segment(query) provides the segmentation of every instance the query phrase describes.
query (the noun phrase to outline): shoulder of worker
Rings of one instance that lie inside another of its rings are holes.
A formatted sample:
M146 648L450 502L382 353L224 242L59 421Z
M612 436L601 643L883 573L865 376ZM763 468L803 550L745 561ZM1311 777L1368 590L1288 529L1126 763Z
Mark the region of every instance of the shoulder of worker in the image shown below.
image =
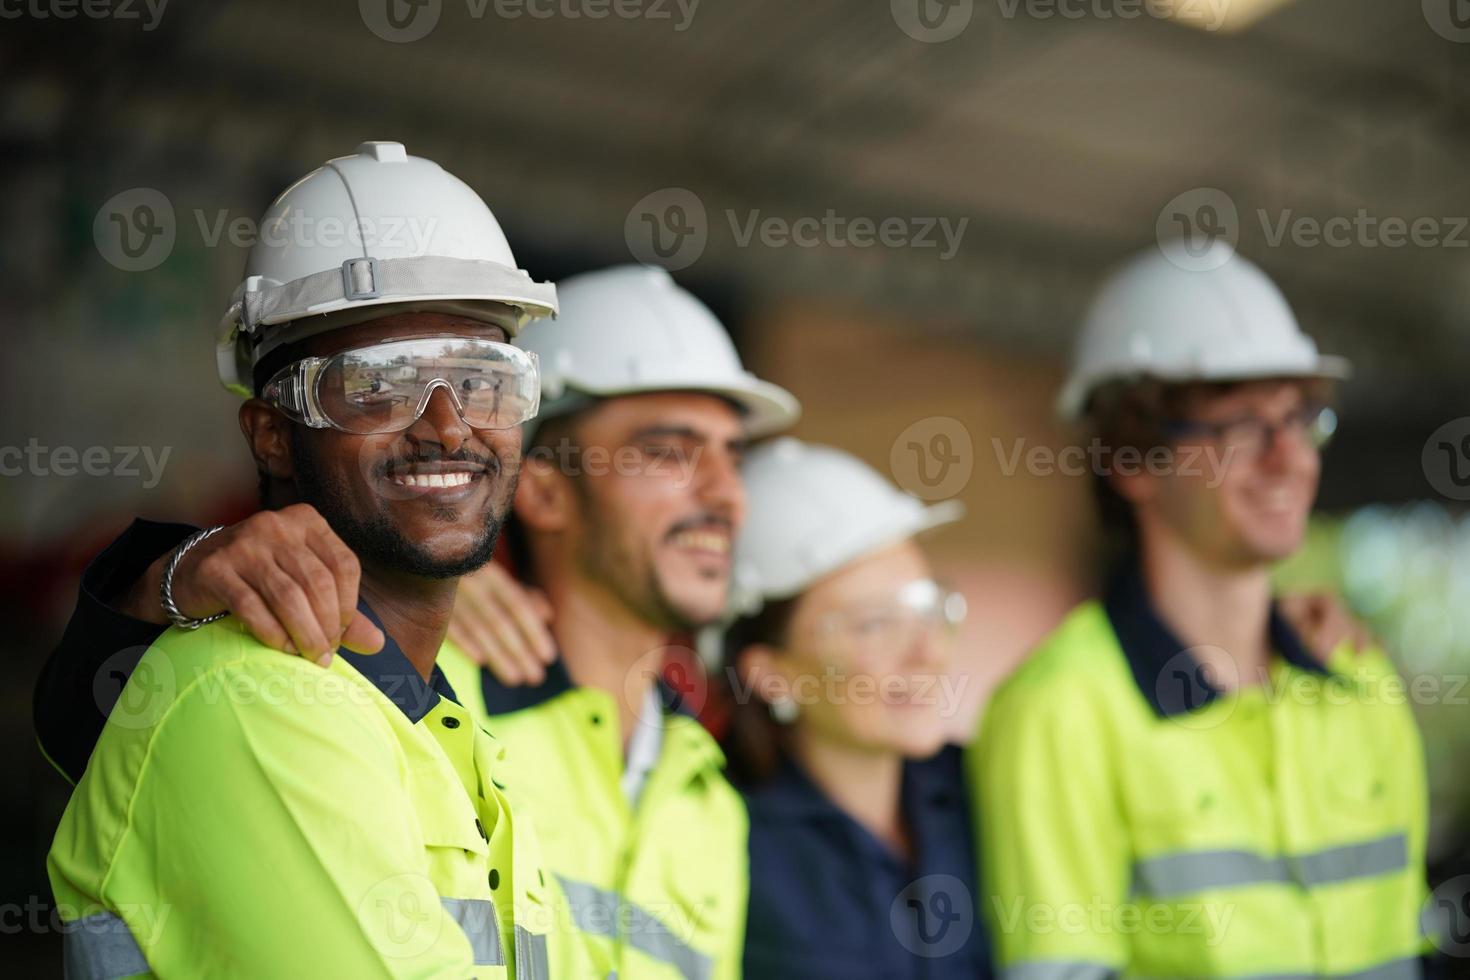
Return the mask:
M1102 603L1096 600L1087 600L1071 610L1061 622L1037 644L1013 673L998 688L993 699L1039 698L1062 699L1096 694L1101 687L1110 690L1120 682L1128 681L1130 675L1115 632Z
M193 630L169 628L142 653L111 708L97 751L101 752L111 743L148 744L161 737L195 738L213 729L307 728L323 736L339 726L355 738L368 733L392 737L384 721L382 703L392 704L339 655L328 669L261 644L239 620L229 617ZM98 690L105 690L105 677L99 677ZM208 710L180 710L195 705Z

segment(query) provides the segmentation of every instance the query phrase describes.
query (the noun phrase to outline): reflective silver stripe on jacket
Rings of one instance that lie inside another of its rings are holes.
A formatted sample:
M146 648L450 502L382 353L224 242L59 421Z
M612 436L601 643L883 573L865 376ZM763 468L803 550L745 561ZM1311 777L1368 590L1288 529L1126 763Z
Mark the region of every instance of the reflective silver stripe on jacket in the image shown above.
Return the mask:
M1274 883L1315 887L1401 871L1408 865L1407 836L1403 833L1396 833L1376 840L1330 848L1313 853L1280 857L1266 857L1249 851L1221 850L1182 852L1139 860L1134 867L1133 894L1158 899L1225 888Z
M615 893L584 882L558 876L571 910L572 923L581 931L621 941L656 960L672 965L688 980L706 980L713 975L713 960L681 940L657 917ZM627 933L619 935L618 925L626 915Z
M65 980L112 980L150 971L140 947L123 919L111 912L100 912L64 925L63 957Z
M101 912L65 925L63 953L65 980L112 980L150 971L148 963L126 923L112 912ZM470 940L476 965L504 965L505 961L498 925L498 914L490 900L443 898L442 906ZM532 935L522 927L516 926L517 976L532 980L548 980L549 970L545 936Z
M468 938L472 947L475 965L505 965L505 958L499 931L498 916L492 901L484 899L464 899L440 898L445 910L455 921Z
M550 974L546 935L534 935L520 925L516 925L514 929L516 949L516 980L549 980Z

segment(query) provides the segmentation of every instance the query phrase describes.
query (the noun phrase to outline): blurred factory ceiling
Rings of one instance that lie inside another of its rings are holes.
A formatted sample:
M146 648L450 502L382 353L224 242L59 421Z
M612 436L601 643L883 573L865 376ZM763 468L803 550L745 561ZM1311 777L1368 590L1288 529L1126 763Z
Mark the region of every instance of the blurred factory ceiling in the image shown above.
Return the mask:
M922 43L901 30L888 0L702 0L686 24L676 0L657 0L669 18L505 17L473 0L442 0L442 18L423 40L390 44L369 31L357 4L335 0L228 0L168 6L155 31L111 21L8 20L0 34L0 132L8 161L128 170L178 160L208 181L211 174L252 175L264 197L307 166L370 138L398 138L465 178L485 195L517 240L543 255L566 249L602 262L629 258L623 226L636 202L665 187L692 189L708 211L709 245L683 278L724 281L761 302L793 294L848 305L1024 354L1061 361L1089 292L1109 265L1150 242L1165 203L1194 188L1221 188L1239 209L1240 248L1277 278L1322 346L1354 357L1364 381L1350 395L1369 412L1408 402L1427 412L1448 410L1462 394L1470 301L1470 229L1442 247L1300 247L1267 235L1284 217L1433 217L1448 238L1470 210L1470 47L1436 33L1418 0L1295 0L1235 33L1211 33L1152 16L1122 18L1120 1L1084 0L1114 16L1030 17L1026 0L976 0L966 30L944 43ZM727 216L843 216L968 219L959 253L946 262L933 249L741 248Z

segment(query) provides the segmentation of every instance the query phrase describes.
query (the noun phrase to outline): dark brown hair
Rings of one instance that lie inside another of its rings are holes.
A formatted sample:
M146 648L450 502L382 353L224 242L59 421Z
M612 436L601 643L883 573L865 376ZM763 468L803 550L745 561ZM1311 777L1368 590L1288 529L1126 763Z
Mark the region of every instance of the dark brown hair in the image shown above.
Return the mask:
M1166 431L1169 423L1186 419L1192 406L1201 400L1221 396L1252 382L1241 380L1173 383L1151 378L1110 382L1097 388L1089 400L1087 412L1092 432L1100 444L1099 465L1093 475L1094 496L1100 515L1104 537L1104 554L1110 564L1137 546L1137 531L1132 506L1118 494L1107 474L1113 472L1113 459L1120 450L1139 453L1144 459L1151 452L1172 443ZM1280 379L1299 384L1308 399L1326 404L1331 401L1332 387L1330 380L1313 378Z
M755 786L769 778L779 766L787 751L787 730L771 717L767 703L740 679L739 660L745 651L756 644L779 648L786 644L792 620L800 600L799 596L767 603L754 615L739 618L728 627L723 638L720 683L726 688L723 692L731 707L724 747L731 779L738 785Z

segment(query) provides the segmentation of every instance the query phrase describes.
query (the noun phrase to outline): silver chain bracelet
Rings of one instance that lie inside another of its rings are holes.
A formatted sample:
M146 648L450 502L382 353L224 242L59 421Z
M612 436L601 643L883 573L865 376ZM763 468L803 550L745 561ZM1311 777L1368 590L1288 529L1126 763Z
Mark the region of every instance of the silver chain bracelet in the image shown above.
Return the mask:
M224 525L218 525L195 533L186 539L175 549L165 567L160 584L160 603L165 613L175 626L187 630L194 630L204 625L221 619L228 615L228 611L222 611L203 618L191 618L181 613L175 602L172 591L173 578L178 565L185 554L201 542L224 529Z

